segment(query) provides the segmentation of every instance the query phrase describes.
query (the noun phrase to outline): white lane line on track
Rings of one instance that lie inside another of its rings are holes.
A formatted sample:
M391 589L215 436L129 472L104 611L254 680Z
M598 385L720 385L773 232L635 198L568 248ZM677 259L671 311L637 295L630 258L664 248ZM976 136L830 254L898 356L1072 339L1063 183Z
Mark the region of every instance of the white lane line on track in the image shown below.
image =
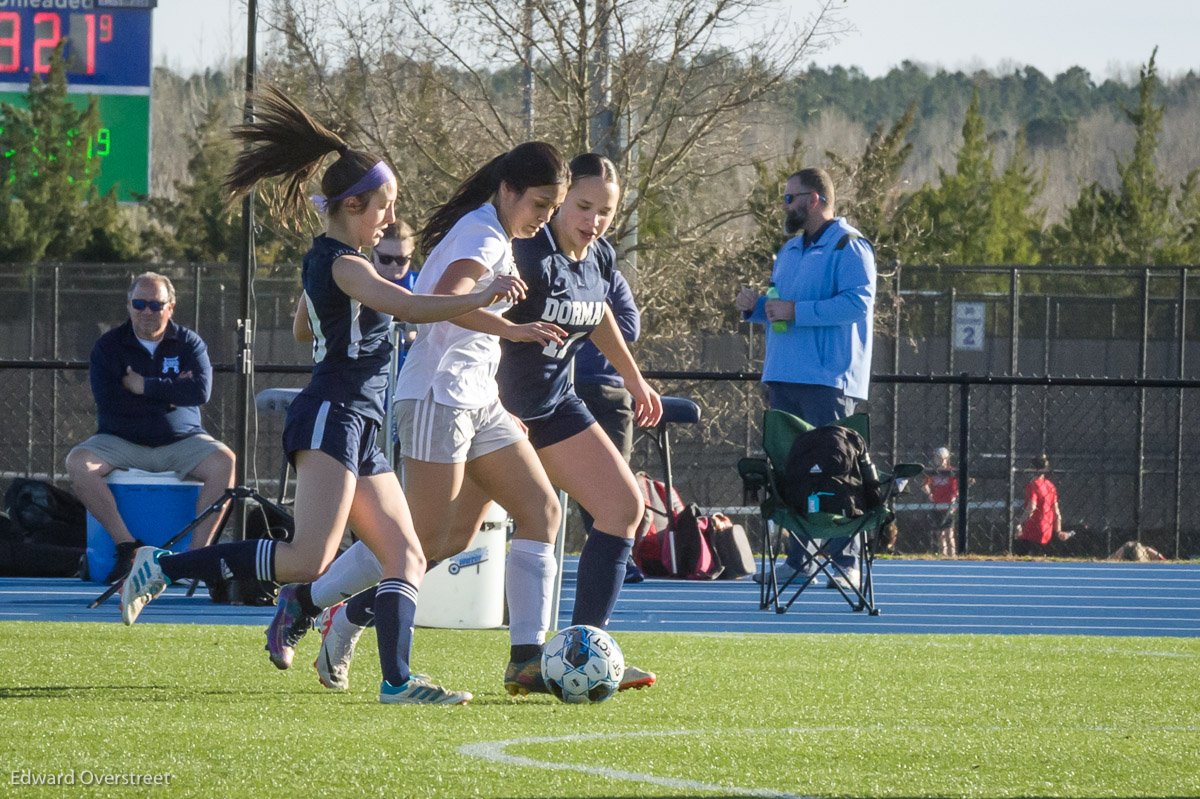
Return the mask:
M876 596L879 604L888 608L908 607L921 608L996 608L1009 610L1030 609L1043 610L1048 609L1082 611L1088 610L1118 612L1146 611L1160 613L1200 612L1200 602L1184 604L1173 602L1149 606L1122 604L1065 604L1062 597L1046 598L1045 602L967 602L911 601L915 595L898 594L894 596ZM699 610L693 609L663 608L658 600L633 597L622 597L620 608L627 610L632 607L645 606L662 615L739 615L759 610L755 606L748 609L746 601L717 600L705 602L705 607ZM844 601L837 595L827 595L828 601L822 601L818 607L838 607L844 609ZM814 603L808 602L804 605L810 609L814 607ZM971 594L972 599L978 595Z
M813 799L766 789L752 789L658 776L620 769L571 763L538 760L528 757L508 754L504 749L517 745L582 741L603 739L705 735L734 733L739 734L766 734L844 731L844 728L829 728L723 731L701 730L645 731L618 733L579 734L548 737L532 737L461 745L456 751L461 754L506 764L550 770L573 771L613 779L651 784L669 788L714 792L726 795L765 797L772 799Z
M875 632L874 627L892 628L896 627L928 629L935 632L960 628L968 632L983 634L989 630L1016 630L1023 634L1039 631L1125 631L1129 634L1139 634L1149 636L1160 636L1171 632L1184 633L1193 636L1200 632L1200 624L1188 627L1179 627L1156 625L1150 629L1146 625L1134 626L1115 626L1079 623L1058 625L1028 624L996 624L981 622L942 622L922 623L897 620L894 614L887 617L888 621L863 624L848 622L840 625L840 631L870 633ZM827 628L840 623L833 621L818 621L812 622L795 620L781 621L777 616L775 620L758 621L754 620L739 620L738 624L745 627L798 628L813 627L832 632ZM621 632L635 632L644 631L654 626L637 619L613 618L612 629ZM712 624L711 620L671 620L672 625L686 627Z

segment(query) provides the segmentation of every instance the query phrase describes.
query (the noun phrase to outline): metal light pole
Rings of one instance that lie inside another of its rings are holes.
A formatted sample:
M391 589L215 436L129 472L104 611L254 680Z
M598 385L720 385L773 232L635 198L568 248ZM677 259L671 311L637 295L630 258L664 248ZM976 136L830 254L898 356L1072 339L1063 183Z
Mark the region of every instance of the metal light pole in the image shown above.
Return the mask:
M237 458L235 468L235 484L244 487L247 481L247 465L250 455L250 414L253 401L252 397L254 314L251 301L255 267L254 226L254 191L249 191L243 199L242 212L242 228L243 244L240 286L240 313L236 323L237 347L237 390L238 404L236 437L237 445ZM245 99L243 123L253 123L254 113L252 95L255 85L257 1L247 0L247 31ZM237 541L245 538L245 510L244 503L234 501L232 509L234 516L234 534Z
M534 57L533 36L534 0L525 0L524 10L523 31L525 37L524 58L523 93L523 123L524 141L533 141L534 133L534 89L533 66L532 62Z

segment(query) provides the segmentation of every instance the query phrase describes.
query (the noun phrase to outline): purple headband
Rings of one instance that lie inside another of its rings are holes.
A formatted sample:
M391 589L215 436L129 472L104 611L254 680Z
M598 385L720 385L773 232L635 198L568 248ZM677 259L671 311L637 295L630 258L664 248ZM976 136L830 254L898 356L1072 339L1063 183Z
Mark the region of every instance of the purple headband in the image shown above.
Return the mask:
M341 201L348 198L379 187L394 179L394 174L386 164L381 160L374 165L369 171L349 188L335 197L327 198L319 194L314 194L311 198L319 214L326 214L330 203Z

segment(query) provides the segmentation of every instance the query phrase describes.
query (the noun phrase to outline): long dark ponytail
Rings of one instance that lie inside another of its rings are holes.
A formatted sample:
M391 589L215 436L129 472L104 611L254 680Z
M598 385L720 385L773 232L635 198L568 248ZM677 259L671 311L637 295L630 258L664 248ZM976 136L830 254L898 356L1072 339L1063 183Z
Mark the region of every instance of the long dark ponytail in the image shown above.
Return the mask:
M261 180L282 176L283 181L279 204L286 214L299 213L306 205L306 185L315 175L326 155L335 152L340 156L327 169L321 179L322 193L327 197L335 197L349 189L381 160L377 155L354 149L339 135L312 117L278 88L267 86L255 95L256 121L231 128L231 134L235 140L251 146L241 149L223 184L231 197L250 190ZM332 214L341 207L341 201L329 205L327 212Z
M420 239L423 251L427 254L431 252L457 222L467 213L491 199L503 182L519 194L531 187L553 185L569 185L570 172L566 162L554 146L544 142L534 141L524 143L494 158L464 181L447 202L434 208L420 232Z

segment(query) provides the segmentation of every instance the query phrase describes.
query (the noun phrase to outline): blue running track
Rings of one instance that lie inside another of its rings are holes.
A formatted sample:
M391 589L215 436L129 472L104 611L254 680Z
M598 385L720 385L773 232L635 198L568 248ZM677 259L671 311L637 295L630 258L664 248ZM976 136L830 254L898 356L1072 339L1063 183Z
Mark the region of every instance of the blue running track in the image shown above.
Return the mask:
M653 580L626 586L609 629L616 631L812 633L932 633L1154 636L1200 637L1200 564L1070 563L1050 562L922 561L878 561L875 566L876 603L882 612L878 617L852 612L837 591L811 586L785 615L758 609L759 588L749 579L707 582ZM85 621L120 623L116 596L94 611L85 607L104 587L71 579L0 579L0 621ZM267 624L274 609L212 605L203 589L190 599L181 587L173 587L145 608L138 623ZM562 626L568 621L575 590L575 558L568 558L564 572Z

